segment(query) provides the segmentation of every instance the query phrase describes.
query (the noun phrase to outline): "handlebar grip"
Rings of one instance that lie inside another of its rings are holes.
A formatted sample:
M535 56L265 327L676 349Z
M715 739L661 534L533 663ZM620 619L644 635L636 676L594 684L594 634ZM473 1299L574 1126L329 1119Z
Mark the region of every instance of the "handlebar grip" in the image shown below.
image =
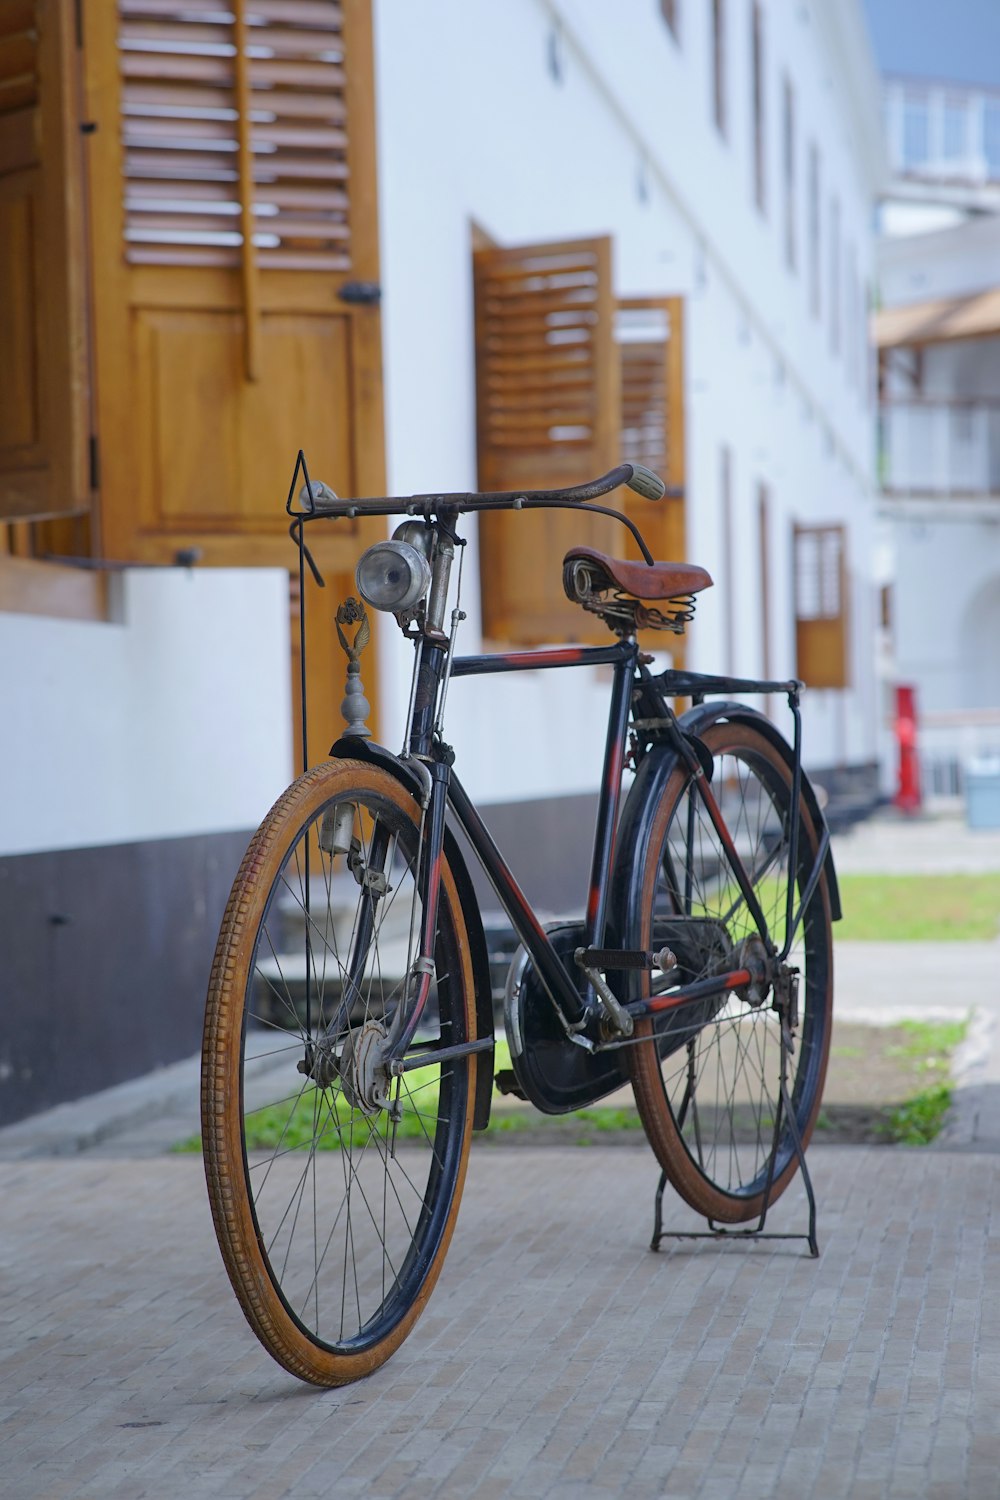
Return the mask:
M309 511L320 511L328 507L331 502L336 502L338 497L334 491L321 480L311 480L309 485L303 484L299 494L299 502Z
M642 465L630 464L632 475L626 482L627 487L648 500L655 501L662 499L666 489L665 483L656 473Z

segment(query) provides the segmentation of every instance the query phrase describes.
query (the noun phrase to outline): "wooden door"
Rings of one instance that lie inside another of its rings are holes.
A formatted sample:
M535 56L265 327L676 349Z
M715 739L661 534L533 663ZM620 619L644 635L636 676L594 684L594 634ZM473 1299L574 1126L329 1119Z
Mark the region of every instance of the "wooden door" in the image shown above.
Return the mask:
M221 9L211 0L120 0L85 7L93 270L100 549L107 557L163 563L188 554L215 565L296 565L283 506L297 450L304 448L311 474L344 495L384 491L370 0L242 0ZM310 749L322 755L336 730L344 673L331 622L336 604L353 586L352 567L361 548L383 534L383 522L340 521L312 526L308 542L329 586L322 594L310 585ZM373 651L366 662L366 687L373 690Z

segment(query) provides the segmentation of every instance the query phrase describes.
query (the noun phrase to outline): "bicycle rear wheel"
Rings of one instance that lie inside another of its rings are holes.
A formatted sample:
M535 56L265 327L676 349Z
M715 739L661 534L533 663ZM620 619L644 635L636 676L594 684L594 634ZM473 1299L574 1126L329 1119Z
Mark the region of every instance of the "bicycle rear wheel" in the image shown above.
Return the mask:
M760 1214L770 1173L772 1202L787 1188L797 1166L793 1133L786 1120L775 1149L774 1136L780 1091L781 1024L770 999L725 992L641 1023L637 1030L652 1040L627 1051L638 1109L653 1150L676 1190L696 1211L722 1223L747 1221ZM625 946L652 949L675 932L689 935L682 963L686 982L738 967L739 944L758 932L716 831L686 768L678 762L666 783L634 858L640 861L642 889L639 930L628 936ZM715 722L699 734L713 757L712 786L779 952L785 941L792 772L768 736L750 721ZM832 1020L832 950L829 894L824 874L815 890L788 959L800 972L798 1029L788 1071L788 1091L803 1145L807 1144L819 1110L828 1058ZM812 869L820 837L804 798L800 800L800 831L795 906Z
M235 883L222 926L208 992L202 1074L203 1139L209 1197L226 1268L249 1323L269 1352L292 1373L317 1385L339 1385L367 1374L389 1357L412 1327L440 1272L458 1211L470 1145L476 1057L424 1065L394 1081L378 1070L379 1045L406 995L420 928L420 903L414 887L422 829L420 807L386 771L357 761L325 763L300 777L280 798L254 837ZM443 859L432 993L414 1045L451 1046L475 1037L474 990L464 920L452 873Z

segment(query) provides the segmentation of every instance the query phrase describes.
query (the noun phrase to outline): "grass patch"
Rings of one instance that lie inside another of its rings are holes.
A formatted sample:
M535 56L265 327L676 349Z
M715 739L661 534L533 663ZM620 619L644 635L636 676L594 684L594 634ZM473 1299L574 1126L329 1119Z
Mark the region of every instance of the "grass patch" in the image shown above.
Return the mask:
M992 941L1000 934L1000 873L929 876L845 874L838 879L844 916L834 929L836 938L851 941Z
M939 1134L951 1102L952 1090L949 1083L939 1082L915 1095L903 1104L889 1112L883 1127L886 1137L894 1143L912 1145L923 1145L931 1143Z
M967 1034L968 1022L903 1021L900 1028L906 1039L888 1052L909 1061L916 1075L930 1075L934 1079L907 1100L886 1112L882 1128L887 1139L897 1144L922 1145L931 1143L939 1134L951 1103L953 1090L948 1076L952 1054Z

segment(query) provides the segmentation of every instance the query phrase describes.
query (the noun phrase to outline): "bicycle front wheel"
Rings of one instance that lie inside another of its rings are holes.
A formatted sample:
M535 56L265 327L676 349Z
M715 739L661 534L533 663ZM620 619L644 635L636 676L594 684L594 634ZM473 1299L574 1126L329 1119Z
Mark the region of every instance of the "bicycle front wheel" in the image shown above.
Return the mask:
M416 880L422 833L421 809L405 788L383 770L359 761L325 763L300 777L277 802L248 848L225 913L208 992L202 1072L203 1143L210 1201L225 1265L246 1317L262 1343L283 1366L304 1380L332 1387L368 1374L393 1353L413 1326L440 1272L458 1211L470 1144L476 1064L474 1055L435 1063L434 1050L475 1038L474 991L465 923L448 861L441 861L439 914L431 993L413 1048L427 1046L427 1063L393 1080L380 1065L380 1048L408 994L422 918Z
M627 1051L637 1105L651 1146L677 1192L698 1212L720 1222L743 1222L760 1214L771 1177L770 1201L776 1200L790 1182L797 1164L793 1134L786 1118L775 1148L775 1129L780 1093L781 1035L779 1017L768 994L724 992L641 1023L638 1033L651 1039ZM641 930L629 936L628 946L651 950L677 933L687 982L738 967L741 944L758 933L721 841L687 769L679 762L667 780L636 856L641 863ZM789 870L789 838L792 791L790 768L769 737L751 722L737 720L712 723L699 735L713 757L712 787L778 951L784 946ZM799 1023L788 1065L787 1091L804 1147L819 1111L829 1051L832 1016L832 950L829 894L825 874L813 893L788 959L800 971ZM812 871L820 833L801 798L795 905Z

